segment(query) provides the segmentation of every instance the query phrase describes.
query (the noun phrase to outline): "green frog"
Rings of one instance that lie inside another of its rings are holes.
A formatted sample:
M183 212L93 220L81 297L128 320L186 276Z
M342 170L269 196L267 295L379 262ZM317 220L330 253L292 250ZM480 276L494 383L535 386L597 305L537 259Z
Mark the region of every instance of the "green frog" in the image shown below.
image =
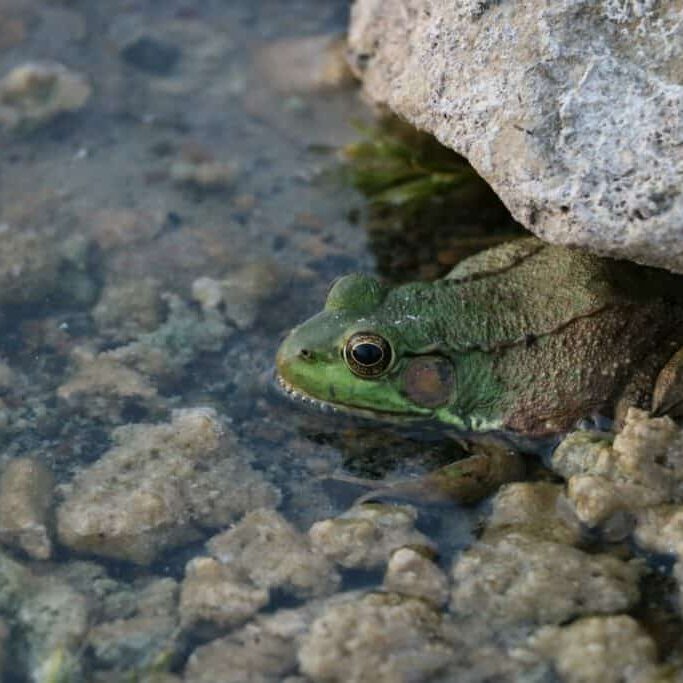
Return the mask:
M535 238L523 238L477 254L459 263L443 280L407 284L392 288L365 274L350 274L339 279L331 286L323 311L292 330L279 349L276 361L279 384L293 397L346 412L397 422L433 420L456 430L465 438L498 434L526 444L562 435L582 420L606 417L620 422L629 406L643 407L657 414L683 415L683 279L664 271L599 257L560 246L551 246ZM464 461L441 473L450 482L468 470Z

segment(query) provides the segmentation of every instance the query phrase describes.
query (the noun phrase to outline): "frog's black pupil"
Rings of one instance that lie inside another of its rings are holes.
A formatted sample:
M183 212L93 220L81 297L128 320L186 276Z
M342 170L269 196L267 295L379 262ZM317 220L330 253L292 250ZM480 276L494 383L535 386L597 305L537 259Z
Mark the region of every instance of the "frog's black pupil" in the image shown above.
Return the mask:
M362 343L353 347L352 351L352 355L355 361L364 366L372 366L380 362L383 357L383 350L378 345L371 343Z

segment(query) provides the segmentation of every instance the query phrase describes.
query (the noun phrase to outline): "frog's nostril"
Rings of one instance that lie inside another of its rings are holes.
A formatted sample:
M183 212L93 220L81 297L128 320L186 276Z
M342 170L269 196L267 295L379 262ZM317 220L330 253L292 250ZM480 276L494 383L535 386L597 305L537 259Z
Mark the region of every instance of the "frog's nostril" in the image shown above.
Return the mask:
M304 360L311 360L313 356L312 352L307 349L301 349L298 354L301 359Z

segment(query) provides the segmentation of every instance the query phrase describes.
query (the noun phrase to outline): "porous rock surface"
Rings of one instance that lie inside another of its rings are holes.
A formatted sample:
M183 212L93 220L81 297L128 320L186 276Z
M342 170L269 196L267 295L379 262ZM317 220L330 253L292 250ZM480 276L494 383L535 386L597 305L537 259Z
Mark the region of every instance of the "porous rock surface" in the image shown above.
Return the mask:
M580 246L602 254L626 258L683 272L683 79L683 29L680 3L661 3L650 0L532 0L525 2L481 0L357 0L353 9L349 40L351 65L362 79L368 95L466 157L497 193L518 220L542 238L554 243Z
M195 408L174 411L171 423L126 425L113 431L116 444L94 464L77 475L65 492L65 498L57 512L58 535L62 544L77 551L148 565L164 550L202 537L202 530L226 526L252 508L277 505L280 494L257 472L250 467L234 438L211 408Z

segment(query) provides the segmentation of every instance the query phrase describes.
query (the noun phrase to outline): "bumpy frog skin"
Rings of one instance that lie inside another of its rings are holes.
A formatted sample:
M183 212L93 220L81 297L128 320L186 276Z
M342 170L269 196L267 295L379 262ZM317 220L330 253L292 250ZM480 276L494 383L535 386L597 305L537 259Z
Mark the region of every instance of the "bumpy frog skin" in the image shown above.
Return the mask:
M619 417L630 404L656 411L683 412L681 377L683 334L683 288L681 278L661 271L601 258L527 238L485 251L460 263L444 280L388 288L366 275L346 275L332 286L323 311L294 329L281 346L276 361L281 385L292 395L361 415L394 420L434 419L468 433L502 431L534 438L554 435L572 428L580 419L598 415Z

